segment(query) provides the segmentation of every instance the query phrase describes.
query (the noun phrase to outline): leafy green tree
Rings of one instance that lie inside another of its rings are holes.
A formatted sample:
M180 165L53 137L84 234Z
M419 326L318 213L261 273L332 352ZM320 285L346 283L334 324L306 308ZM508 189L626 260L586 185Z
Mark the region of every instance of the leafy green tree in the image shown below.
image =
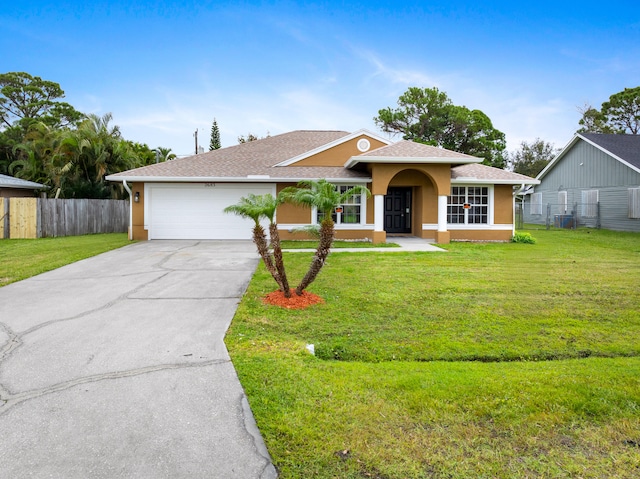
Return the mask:
M260 195L250 194L246 197L242 197L239 202L224 209L224 213L231 213L254 220L253 235L253 240L262 259L267 269L276 282L286 298L290 298L291 294L285 269L279 235L275 221L275 214L277 207L282 201L281 195L277 198L270 194ZM270 244L267 243L265 231L260 222L263 218L269 219Z
M549 143L538 138L530 143L522 142L519 149L507 154L508 164L510 169L515 172L521 174L531 177L536 177L558 153L558 149L555 148L553 144Z
M154 150L157 154L157 160L160 162L165 162L173 159L177 156L172 152L171 148L159 147L158 147Z
M126 140L122 139L119 127L110 125L112 117L109 112L101 117L93 114L80 124L77 129L66 132L54 156L54 168L64 174L59 177L60 181L56 186L60 188L64 197L93 198L117 198L123 196L117 185L105 182L104 177L108 175L135 167L137 159Z
M9 174L23 179L40 183L48 186L52 186L54 182L53 180L56 173L52 167L52 162L56 149L60 142L63 134L60 130L56 130L41 122L35 122L30 125L22 143L18 143L13 146L12 156L13 160L9 166Z
M220 133L218 125L216 119L214 118L212 125L211 131L210 146L209 145L210 151L215 150L221 148Z
M130 141L126 141L135 158L135 163L134 167L138 167L150 165L156 163L156 155L155 151L150 148L147 144L136 142Z
M0 75L0 127L7 128L18 125L25 131L32 122L39 121L51 127L60 128L74 125L83 119L84 115L69 104L58 99L64 98L64 92L58 84L24 72L9 72Z
M402 134L404 139L418 142L484 158L484 164L504 169L506 162L503 153L506 147L505 135L494 127L488 116L479 110L471 110L464 106L454 105L446 93L435 88L425 88L411 87L398 99L398 107L381 109L373 120L384 132Z
M314 257L306 274L295 290L296 294L300 295L316 278L323 266L329 254L335 234L335 227L332 215L336 208L345 203L354 195L363 195L370 196L370 192L366 187L356 186L341 193L337 187L324 179L318 180L307 180L299 182L297 187L285 188L281 193L283 201L311 208L315 207L322 217L319 232L319 242Z
M600 111L588 105L581 111L582 117L579 121L580 128L577 132L602 133L629 134L635 135L640 134L640 86L633 88L626 88L622 91L614 94L610 96L608 101L603 102Z
M238 137L238 143L241 144L253 141L255 141L261 139L252 133L250 131L247 136L242 135Z

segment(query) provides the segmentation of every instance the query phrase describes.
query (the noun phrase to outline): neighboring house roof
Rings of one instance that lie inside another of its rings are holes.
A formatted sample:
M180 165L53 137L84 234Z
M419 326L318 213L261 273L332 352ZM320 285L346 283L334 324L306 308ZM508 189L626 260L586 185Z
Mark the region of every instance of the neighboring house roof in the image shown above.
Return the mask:
M34 190L36 189L47 188L46 186L38 183L25 180L2 174L0 174L0 188L30 189Z
M168 182L223 182L295 182L300 180L324 178L332 182L371 181L369 173L352 167L360 163L428 163L465 164L452 168L452 181L506 184L538 184L532 178L483 165L474 165L483 159L436 147L405 140L394 143L364 130L353 133L342 131L309 131L299 130L187 157L176 159L107 176L107 180L119 181ZM351 157L343 166L294 166L297 162L362 135L366 135L388 145Z
M614 134L576 133L572 139L554 159L538 174L537 179L542 179L565 154L579 141L584 141L604 152L627 166L640 173L640 135Z

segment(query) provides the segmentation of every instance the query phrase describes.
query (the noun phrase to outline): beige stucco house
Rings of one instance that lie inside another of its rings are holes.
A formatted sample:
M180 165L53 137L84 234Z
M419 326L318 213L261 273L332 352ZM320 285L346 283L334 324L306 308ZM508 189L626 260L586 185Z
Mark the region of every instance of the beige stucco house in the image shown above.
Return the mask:
M508 241L514 231L514 209L513 186L537 184L536 179L479 164L483 159L406 140L394 142L365 130L352 133L341 131L296 131L111 175L106 180L123 182L126 188L131 190L132 203L130 233L131 239L249 239L251 234L252 221L223 213L223 209L249 194L277 193L301 180L325 178L341 189L354 185L366 185L372 193L371 197L355 196L334 215L337 237L345 239L369 239L376 243L385 242L387 235L412 235L445 244L453 240ZM318 222L317 211L286 204L277 209L277 220L282 239L301 237L292 230Z

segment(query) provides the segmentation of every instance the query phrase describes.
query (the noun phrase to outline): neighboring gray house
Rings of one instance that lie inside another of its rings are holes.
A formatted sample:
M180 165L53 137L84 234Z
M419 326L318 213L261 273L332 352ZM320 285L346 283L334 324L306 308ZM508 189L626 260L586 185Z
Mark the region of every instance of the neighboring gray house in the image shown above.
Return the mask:
M524 223L549 224L559 227L584 226L623 231L640 231L640 135L576 133L570 142L547 166L536 178L542 183L528 190L524 197Z
M0 174L0 197L33 197L35 190L47 188L46 186L38 183L25 180L2 174Z

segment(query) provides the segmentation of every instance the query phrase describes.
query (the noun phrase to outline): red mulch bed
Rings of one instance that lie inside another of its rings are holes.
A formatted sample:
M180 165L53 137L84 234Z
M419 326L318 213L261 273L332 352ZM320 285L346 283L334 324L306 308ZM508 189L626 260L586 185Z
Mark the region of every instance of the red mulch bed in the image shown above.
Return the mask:
M278 290L273 292L272 292L263 297L263 303L277 306L289 309L304 309L312 305L324 303L324 300L318 295L305 291L299 297L292 289L290 298L285 298L283 293Z

